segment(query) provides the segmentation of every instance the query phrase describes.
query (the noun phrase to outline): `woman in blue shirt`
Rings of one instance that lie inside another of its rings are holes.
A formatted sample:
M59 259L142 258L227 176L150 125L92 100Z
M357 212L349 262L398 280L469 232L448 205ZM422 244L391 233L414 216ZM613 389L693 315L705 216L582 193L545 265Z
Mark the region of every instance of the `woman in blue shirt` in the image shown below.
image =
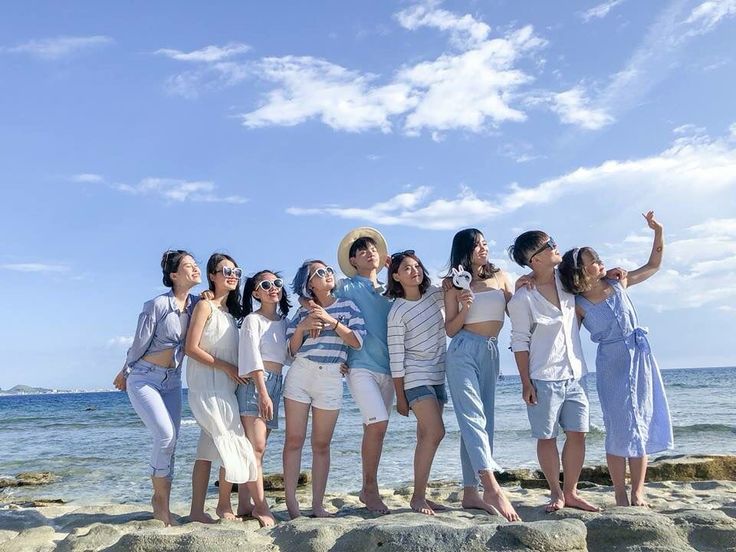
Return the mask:
M175 525L169 506L171 483L174 467L174 456L181 418L182 398L181 369L184 353L184 341L196 298L188 292L201 281L200 270L191 254L184 250L169 250L164 253L161 262L163 284L172 289L168 293L160 295L146 302L140 315L133 343L128 352L125 365L114 381L116 387L127 392L133 407L153 436L153 450L151 460L151 473L153 489L152 505L154 518L162 521L167 525Z

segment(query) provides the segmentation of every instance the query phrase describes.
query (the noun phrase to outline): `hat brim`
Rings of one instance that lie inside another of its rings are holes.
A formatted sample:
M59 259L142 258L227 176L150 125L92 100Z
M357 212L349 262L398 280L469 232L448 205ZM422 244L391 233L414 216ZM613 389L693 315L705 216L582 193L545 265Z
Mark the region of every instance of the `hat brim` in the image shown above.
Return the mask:
M356 268L350 263L349 253L352 245L357 239L364 237L374 239L381 262L378 269L379 271L383 266L384 261L388 254L388 247L385 239L379 231L370 227L360 227L352 230L346 234L339 244L337 254L338 263L343 274L349 277L355 276L357 272Z

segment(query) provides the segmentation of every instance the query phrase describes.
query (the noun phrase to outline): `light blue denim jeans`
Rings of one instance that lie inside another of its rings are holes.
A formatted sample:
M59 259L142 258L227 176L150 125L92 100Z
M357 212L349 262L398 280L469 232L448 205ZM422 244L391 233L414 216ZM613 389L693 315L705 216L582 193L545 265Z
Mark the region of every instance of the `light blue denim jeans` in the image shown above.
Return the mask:
M143 360L138 360L133 366L127 380L127 394L134 409L153 436L153 448L151 460L151 476L156 477L164 477L171 480L173 476L176 444L180 426L182 406L181 368L171 369L163 368Z
M495 388L499 372L499 358L496 338L487 338L462 329L453 338L448 348L446 359L446 374L453 405L461 435L461 448L460 453L464 487L478 486L479 480L478 474L482 471L501 471L500 467L492 458L494 426Z

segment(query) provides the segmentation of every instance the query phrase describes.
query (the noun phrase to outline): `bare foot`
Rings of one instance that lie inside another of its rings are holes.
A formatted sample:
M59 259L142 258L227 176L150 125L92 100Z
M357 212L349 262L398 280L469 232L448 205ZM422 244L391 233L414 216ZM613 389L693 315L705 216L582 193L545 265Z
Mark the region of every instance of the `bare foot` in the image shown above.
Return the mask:
M417 497L412 497L410 501L410 505L413 511L427 515L434 516L435 512L429 504L425 498Z
M545 507L545 512L550 513L557 511L565 507L565 500L563 496L558 494L552 494L549 503Z
M463 509L478 509L483 510L492 515L501 516L501 513L493 506L483 501L479 495L476 492L474 495L464 496L461 505Z
M365 491L361 491L359 495L359 499L365 506L371 512L382 515L389 514L390 510L382 500L378 492L366 493Z
M579 509L584 511L597 512L602 511L599 507L592 504L576 494L572 494L564 496L564 505L568 507Z
M262 506L258 506L254 507L252 513L252 517L258 521L262 527L269 527L275 525L275 519L272 514L266 503Z
M151 502L153 513L153 518L163 522L166 526L179 525L172 520L171 513L168 508L168 502L166 498L154 493Z
M319 518L328 518L335 517L335 513L331 513L324 509L323 505L312 505L312 517Z
M635 506L649 508L650 506L646 500L643 495L636 494L632 493L631 498L631 506Z
M428 499L426 499L427 504L434 510L437 511L442 511L447 510L447 507L441 504L440 504Z
M216 513L221 520L228 521L234 521L238 519L236 515L232 511L231 509L220 509L219 506L216 510Z
M629 500L625 489L621 491L615 491L615 501L617 506L629 506Z
M483 501L491 505L505 518L509 521L521 521L521 519L501 489L494 490L484 490L483 497Z
M296 499L287 499L286 501L288 513L291 520L295 519L301 516L301 514L298 502Z
M254 504L250 503L243 505L239 504L237 511L237 516L242 518L243 517L251 517L254 508Z
M192 513L188 516L189 522L198 522L207 524L211 524L217 522L208 514L203 512L196 514Z

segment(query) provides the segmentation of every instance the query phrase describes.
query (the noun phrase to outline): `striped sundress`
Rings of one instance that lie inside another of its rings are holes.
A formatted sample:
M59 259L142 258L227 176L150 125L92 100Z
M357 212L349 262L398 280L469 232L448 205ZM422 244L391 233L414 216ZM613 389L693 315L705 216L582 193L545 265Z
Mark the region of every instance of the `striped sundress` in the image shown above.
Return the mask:
M609 280L614 292L605 300L595 304L580 295L576 296L576 303L585 313L583 324L590 332L592 341L598 344L596 360L596 383L606 432L605 449L608 454L629 458L639 457L673 448L673 437L671 419L661 375L647 338L647 329L640 326L635 309L625 289L617 281Z

